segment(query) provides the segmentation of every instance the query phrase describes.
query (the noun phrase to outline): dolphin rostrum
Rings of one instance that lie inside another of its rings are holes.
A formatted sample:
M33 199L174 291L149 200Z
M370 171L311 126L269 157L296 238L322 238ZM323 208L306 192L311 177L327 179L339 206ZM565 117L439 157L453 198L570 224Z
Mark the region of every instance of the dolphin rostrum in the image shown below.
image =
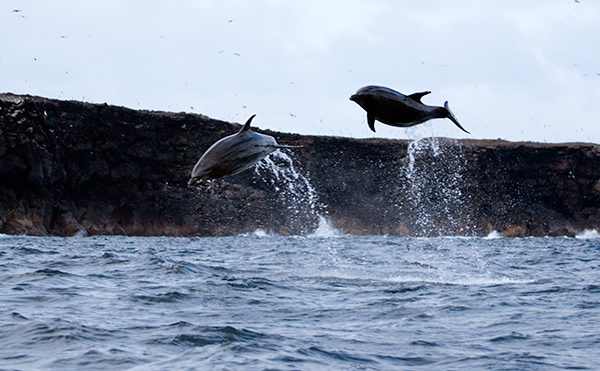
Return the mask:
M360 105L367 113L367 119L370 129L375 132L374 124L376 120L388 125L400 127L408 127L423 123L429 120L439 118L448 118L464 132L469 133L459 123L446 102L443 107L425 105L421 102L421 98L430 93L430 91L415 93L407 96L389 88L378 86L366 86L359 89L350 99Z
M279 145L273 137L268 135L260 134L250 130L250 124L252 120L256 115L252 115L238 133L223 138L214 143L201 157L194 167L191 174L191 178L187 184L191 186L202 180L216 179L227 175L236 174L248 169L261 160L279 148L298 148L294 146Z

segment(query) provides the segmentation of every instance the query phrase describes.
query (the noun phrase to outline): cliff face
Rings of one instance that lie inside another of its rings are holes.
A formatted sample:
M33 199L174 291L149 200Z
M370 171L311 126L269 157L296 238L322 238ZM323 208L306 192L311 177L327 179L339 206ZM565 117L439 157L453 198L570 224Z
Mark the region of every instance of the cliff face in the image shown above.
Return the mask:
M288 149L273 154L254 169L192 188L187 186L191 169L202 153L215 141L238 130L240 126L193 114L137 111L120 107L2 94L0 98L0 233L46 235L109 234L191 236L214 236L244 233L259 229L282 234L307 234L318 226L320 214L329 219L334 227L353 234L432 235L485 235L494 229L507 236L573 235L586 229L600 230L600 146L592 144L548 144L430 138L415 142L393 140L306 136L255 130L275 136L280 144L303 145L301 149Z

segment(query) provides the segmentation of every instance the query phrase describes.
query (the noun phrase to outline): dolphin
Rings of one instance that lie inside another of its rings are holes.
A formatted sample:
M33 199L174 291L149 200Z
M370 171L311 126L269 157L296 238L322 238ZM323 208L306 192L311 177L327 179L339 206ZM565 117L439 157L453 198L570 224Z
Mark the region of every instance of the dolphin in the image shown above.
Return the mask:
M425 105L421 102L421 98L430 93L430 91L415 93L407 96L392 89L385 87L371 85L360 88L350 99L360 105L367 113L367 119L370 129L375 132L374 124L376 120L388 125L400 127L407 127L417 125L432 119L441 118L448 118L463 131L470 134L461 126L449 107L447 100L443 107Z
M250 130L250 124L252 120L256 115L252 115L238 133L223 138L214 143L201 157L193 168L188 185L191 186L202 180L216 179L224 176L236 174L248 169L261 160L279 148L299 148L294 146L279 145L273 137L268 135L260 134Z

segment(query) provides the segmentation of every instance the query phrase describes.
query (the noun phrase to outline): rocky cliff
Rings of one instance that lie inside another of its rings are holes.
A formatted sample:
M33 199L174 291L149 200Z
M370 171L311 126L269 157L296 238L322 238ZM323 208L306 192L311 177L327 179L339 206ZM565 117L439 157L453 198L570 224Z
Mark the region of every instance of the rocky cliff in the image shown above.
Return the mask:
M281 234L306 234L316 229L322 215L337 228L351 234L383 234L421 236L444 235L485 235L495 230L506 236L573 235L587 229L600 230L600 146L593 144L549 144L431 138L413 142L398 140L369 139L361 140L336 137L304 136L255 130L275 136L280 144L303 145L301 149L288 149L275 153L251 170L194 187L187 186L190 171L201 154L215 141L238 130L240 126L193 114L138 111L114 106L3 94L0 98L0 233L41 235L108 234L188 236L222 236L263 230ZM258 115L255 124L266 126Z

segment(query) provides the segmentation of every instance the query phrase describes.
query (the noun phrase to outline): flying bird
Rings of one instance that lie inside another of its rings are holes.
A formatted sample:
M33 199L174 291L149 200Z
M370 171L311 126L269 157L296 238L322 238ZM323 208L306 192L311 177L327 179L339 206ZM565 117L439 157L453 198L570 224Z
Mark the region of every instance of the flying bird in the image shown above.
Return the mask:
M450 110L447 101L443 107L425 105L421 102L421 98L430 93L429 91L416 93L407 96L392 89L385 87L372 85L360 88L350 99L360 105L367 113L367 119L370 129L375 132L374 124L376 120L388 125L399 127L407 127L417 125L432 119L441 118L448 118L464 132L469 133L459 123L455 116Z

